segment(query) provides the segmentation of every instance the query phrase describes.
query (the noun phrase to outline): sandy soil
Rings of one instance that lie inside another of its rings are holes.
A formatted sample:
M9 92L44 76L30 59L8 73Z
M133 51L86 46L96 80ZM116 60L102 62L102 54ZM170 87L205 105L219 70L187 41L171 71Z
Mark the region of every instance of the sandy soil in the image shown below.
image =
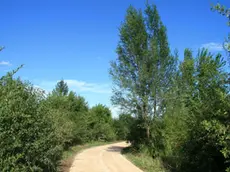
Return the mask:
M135 166L124 157L120 154L121 149L127 146L128 146L128 144L124 142L120 142L122 143L118 143L107 145L95 147L85 150L76 156L72 165L70 169L70 172L142 172L140 169Z

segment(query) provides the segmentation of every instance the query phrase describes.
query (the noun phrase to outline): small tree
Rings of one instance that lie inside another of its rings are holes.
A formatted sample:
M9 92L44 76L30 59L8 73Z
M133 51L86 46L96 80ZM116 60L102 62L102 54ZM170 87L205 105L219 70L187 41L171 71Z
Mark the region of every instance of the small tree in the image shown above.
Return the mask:
M112 124L113 126L112 120L112 116L111 112L109 108L101 104L98 104L91 108L89 115L90 115L89 122L89 129L91 130L92 136L94 139L95 140L102 140L107 141L115 139L115 135L114 130Z
M53 123L55 124L56 132L65 147L66 148L74 144L85 143L83 142L89 141L89 135L87 131L88 121L88 104L83 97L77 95L72 91L70 91L68 95L58 94L56 94L57 90L56 87L51 95L50 93L45 102L48 105L52 115Z
M56 85L54 91L53 89L53 94L55 94L59 96L66 96L67 95L69 90L68 87L67 83L64 82L64 80L59 81Z

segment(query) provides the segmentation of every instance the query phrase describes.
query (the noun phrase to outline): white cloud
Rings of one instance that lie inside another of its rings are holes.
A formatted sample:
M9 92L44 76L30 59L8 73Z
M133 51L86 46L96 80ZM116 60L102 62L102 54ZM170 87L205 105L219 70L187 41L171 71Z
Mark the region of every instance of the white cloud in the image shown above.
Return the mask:
M221 43L209 42L211 43L202 44L201 46L202 48L206 48L211 51L223 51L223 45Z
M0 61L0 65L9 66L11 65L11 63L7 61Z
M108 94L112 93L110 84L100 83L91 83L83 81L68 79L63 81L66 82L69 88L69 90L72 90L76 92L81 94L82 93L97 93L104 94ZM55 87L55 86L59 81L37 81L33 82L39 87L42 88L48 92L52 91Z
M73 80L64 80L68 85L70 88L76 90L74 91L82 92L86 92L99 93L110 94L111 92L111 88L109 84L92 83L88 83L83 81Z
M55 86L58 81L57 82L53 81L35 81L33 82L35 87L38 88L45 90L46 95L47 94L51 92L55 87Z
M45 93L47 96L49 93L49 91L45 90L39 86L37 85L33 85L34 89L41 92Z
M72 91L77 92L75 93L84 97L88 103L90 107L94 106L99 103L103 104L109 107L111 110L114 117L118 116L118 109L114 107L111 106L110 101L110 97L112 93L111 88L111 84L107 83L94 83L76 80L69 79L67 80L63 80L68 84L69 90L70 91ZM46 94L51 93L55 86L59 80L55 81L41 80L34 80L33 83L35 88L44 90Z
M111 84L107 83L93 83L82 81L70 79L67 80L63 80L68 84L69 90L70 90L74 91L84 97L85 97L88 102L90 106L90 107L94 106L99 103L103 104L109 107L112 113L112 116L117 118L121 111L119 107L117 106L112 106L110 102L110 97L112 93ZM44 81L34 80L34 86L36 89L43 90L47 94L51 92L55 87L55 86L59 80L57 81Z

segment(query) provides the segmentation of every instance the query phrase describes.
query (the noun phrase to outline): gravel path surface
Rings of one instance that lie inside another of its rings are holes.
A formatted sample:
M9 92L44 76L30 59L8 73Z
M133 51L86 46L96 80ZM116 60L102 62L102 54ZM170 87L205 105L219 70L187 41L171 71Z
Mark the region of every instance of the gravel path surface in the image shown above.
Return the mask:
M119 153L123 148L128 146L128 144L124 142L120 142L120 143L111 144L102 146L95 147L88 149L85 150L76 156L71 168L70 167L70 172L143 172L143 171L136 167L123 156Z

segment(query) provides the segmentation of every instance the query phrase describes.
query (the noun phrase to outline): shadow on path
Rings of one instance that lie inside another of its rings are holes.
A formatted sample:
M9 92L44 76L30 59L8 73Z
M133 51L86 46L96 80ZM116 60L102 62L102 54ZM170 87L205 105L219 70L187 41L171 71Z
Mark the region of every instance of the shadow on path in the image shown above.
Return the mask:
M123 148L124 150L125 146L111 146L107 148L106 151L111 152L120 152Z

